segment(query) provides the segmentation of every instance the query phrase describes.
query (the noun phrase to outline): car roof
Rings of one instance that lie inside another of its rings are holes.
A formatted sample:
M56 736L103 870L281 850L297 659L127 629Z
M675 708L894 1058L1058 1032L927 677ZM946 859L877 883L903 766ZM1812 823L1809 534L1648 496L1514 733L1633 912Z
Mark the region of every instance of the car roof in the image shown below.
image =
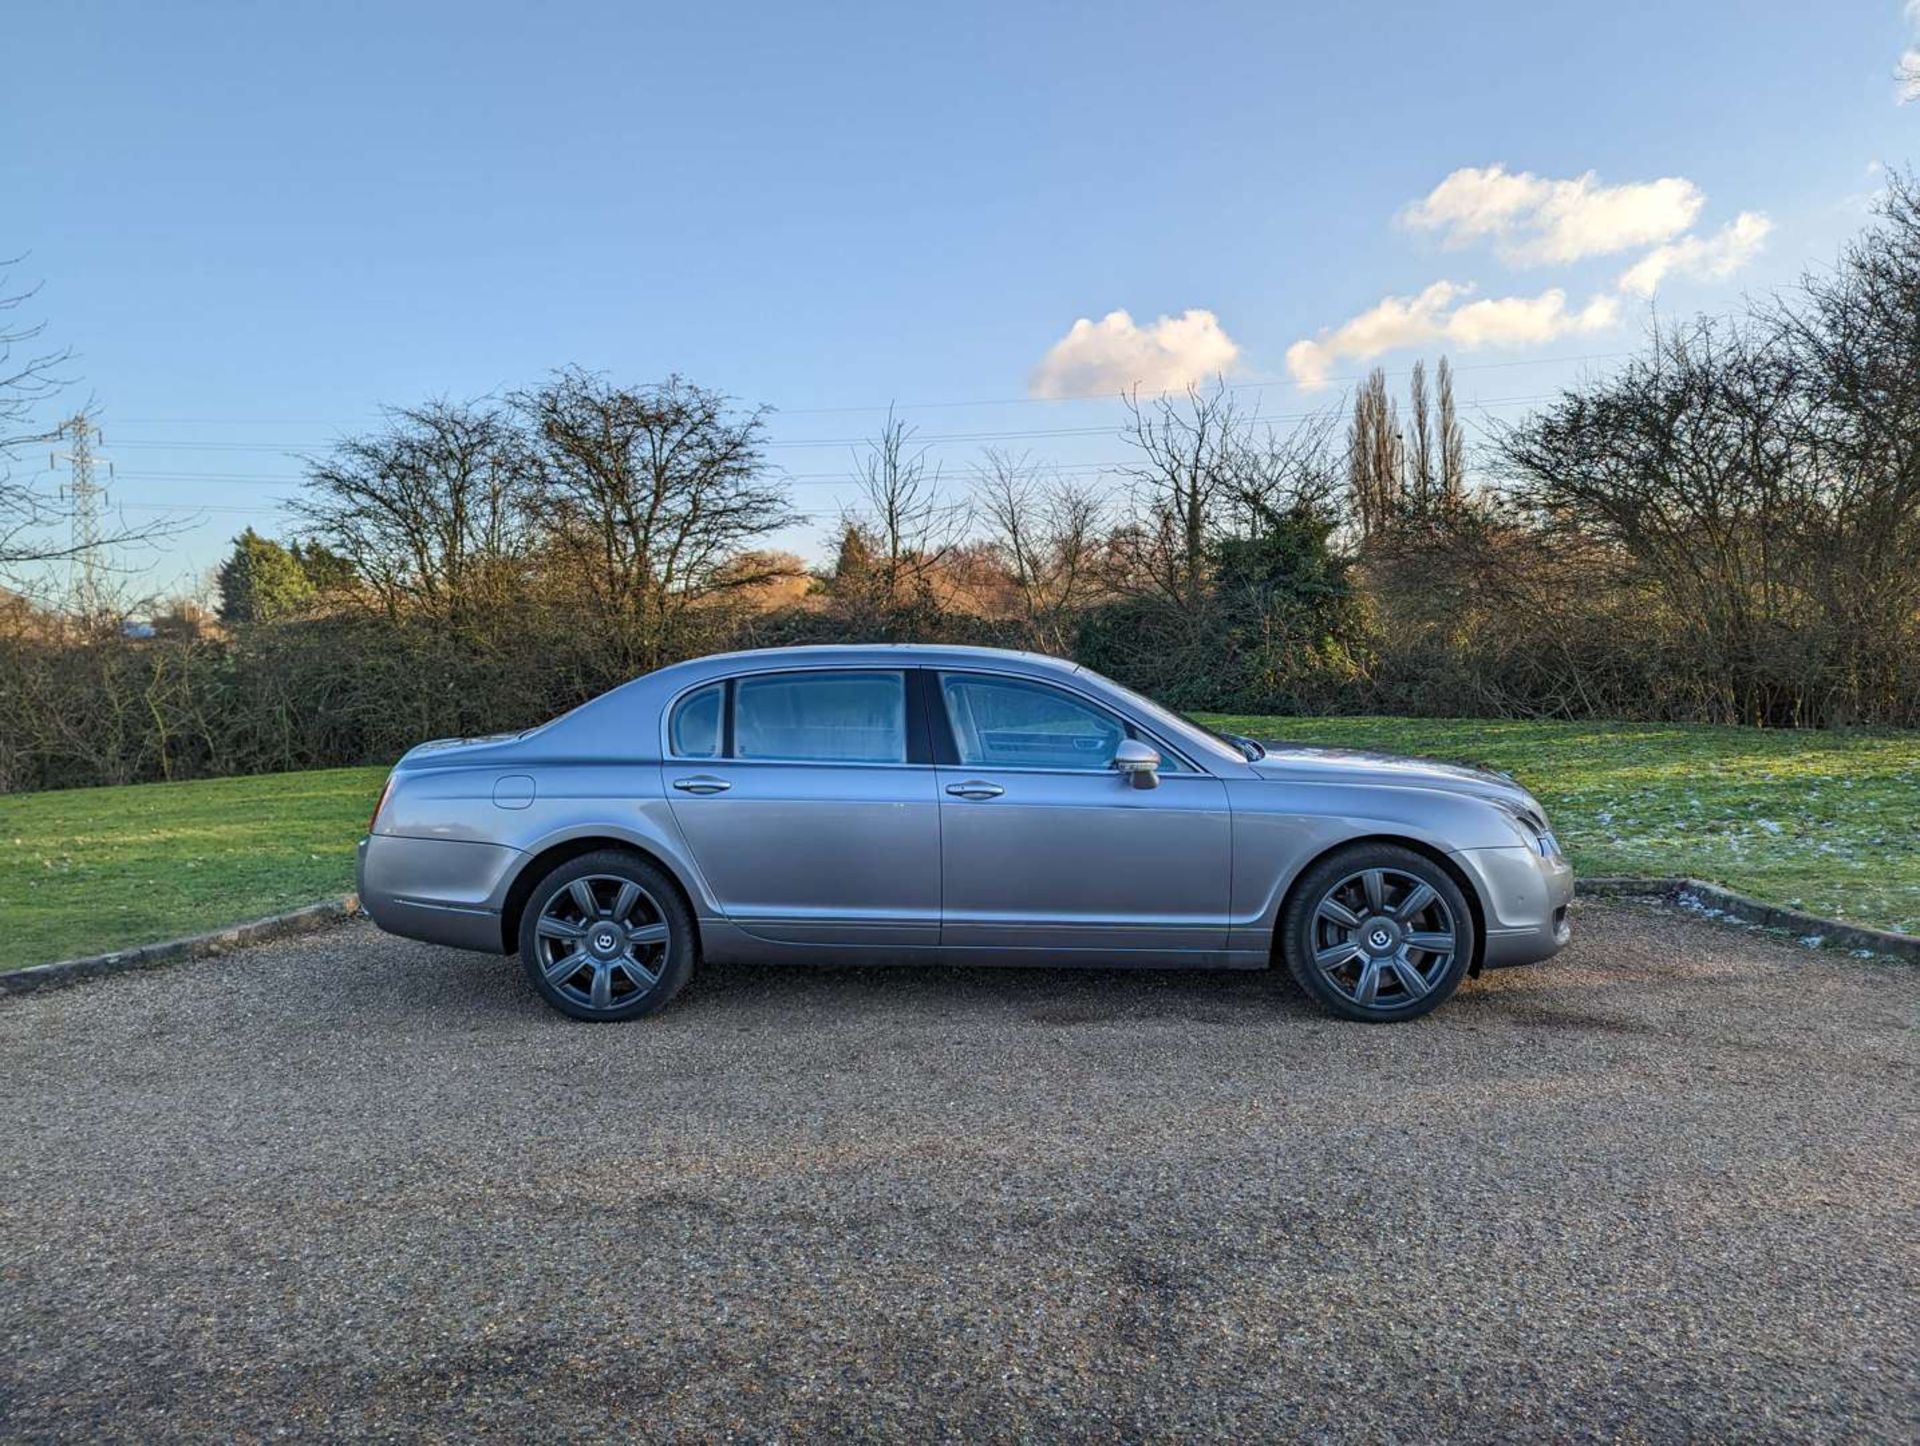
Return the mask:
M750 672L795 667L901 668L919 666L986 667L1038 677L1068 678L1085 672L1072 662L1038 653L969 646L876 643L852 645L806 645L745 650L707 655L674 664L635 677L535 730L547 746L558 746L564 739L570 746L591 749L605 728L626 726L612 721L632 707L663 708L672 697L704 683Z
M944 663L958 665L970 663L998 666L1016 665L1035 671L1062 674L1082 671L1073 662L1037 652L976 646L909 643L806 645L745 650L707 655L663 668L652 676L692 677L696 675L723 674L761 666L842 664L874 666L932 666Z

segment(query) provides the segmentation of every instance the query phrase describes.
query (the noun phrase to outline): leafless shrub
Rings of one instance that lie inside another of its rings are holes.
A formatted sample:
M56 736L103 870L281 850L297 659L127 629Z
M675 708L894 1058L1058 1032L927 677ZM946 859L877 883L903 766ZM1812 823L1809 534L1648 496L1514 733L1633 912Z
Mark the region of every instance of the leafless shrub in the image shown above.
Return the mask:
M1014 590L1030 646L1056 655L1068 652L1079 616L1098 593L1103 548L1101 500L1093 487L1041 471L1026 458L989 450L982 459L975 485L978 512L985 523L991 543Z
M513 398L531 433L530 507L542 535L543 572L563 596L576 595L606 647L609 665L635 672L672 660L715 620L713 601L771 583L783 572L780 564L743 568L741 559L754 543L794 521L786 490L768 475L763 454L765 409L738 411L727 397L673 376L657 386L628 387L576 369L557 373L546 386Z

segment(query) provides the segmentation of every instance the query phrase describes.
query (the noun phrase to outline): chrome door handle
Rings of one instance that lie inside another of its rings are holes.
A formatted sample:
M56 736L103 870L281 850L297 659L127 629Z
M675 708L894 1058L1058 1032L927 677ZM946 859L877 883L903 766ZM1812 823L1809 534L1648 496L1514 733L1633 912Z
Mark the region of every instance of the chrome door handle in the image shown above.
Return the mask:
M1001 786L981 780L971 780L950 785L946 789L947 794L970 799L988 799L1000 796L1006 791Z
M727 790L732 786L729 781L709 775L698 775L674 780L672 786L681 791L701 795L717 794Z

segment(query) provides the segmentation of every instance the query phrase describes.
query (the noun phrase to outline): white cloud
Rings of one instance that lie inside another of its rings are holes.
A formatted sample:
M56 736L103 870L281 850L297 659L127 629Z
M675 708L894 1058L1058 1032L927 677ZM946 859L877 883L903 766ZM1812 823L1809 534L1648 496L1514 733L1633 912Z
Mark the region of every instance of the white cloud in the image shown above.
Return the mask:
M1504 259L1517 264L1563 263L1670 240L1688 230L1704 204L1705 196L1692 182L1678 176L1610 186L1599 184L1593 171L1572 179L1552 179L1498 165L1459 168L1401 214L1405 224L1440 233L1443 244L1456 247L1490 239Z
M1114 310L1097 322L1081 317L1049 350L1030 378L1029 394L1043 398L1108 395L1136 387L1153 392L1176 390L1235 369L1241 349L1225 332L1212 311L1191 308L1177 318L1162 316L1148 326L1138 326L1126 310Z
M1763 213L1744 211L1718 233L1710 238L1689 235L1654 249L1619 277L1620 290L1642 296L1651 296L1669 274L1722 281L1751 261L1761 248L1774 225Z
M1461 349L1539 344L1565 335L1602 330L1618 321L1619 305L1610 295L1597 297L1578 310L1569 310L1565 292L1556 287L1533 297L1517 296L1464 301L1473 288L1442 279L1411 298L1390 296L1339 326L1293 344L1285 354L1289 371L1302 388L1313 389L1326 384L1336 364L1343 360L1365 361L1399 348L1443 342Z

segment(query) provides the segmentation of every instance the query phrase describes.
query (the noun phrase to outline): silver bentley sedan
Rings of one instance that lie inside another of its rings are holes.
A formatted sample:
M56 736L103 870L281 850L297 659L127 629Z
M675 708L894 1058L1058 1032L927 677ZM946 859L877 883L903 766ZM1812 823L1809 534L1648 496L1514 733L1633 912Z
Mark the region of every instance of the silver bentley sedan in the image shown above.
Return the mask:
M1362 752L1272 746L1216 733L1082 667L1036 654L958 647L881 645L776 649L706 657L650 673L523 734L423 743L393 769L358 852L360 901L383 930L436 943L520 956L532 986L552 1007L582 1020L623 1020L655 1012L675 996L700 961L885 962L1285 969L1323 1007L1350 1020L1403 1021L1431 1010L1480 969L1542 961L1567 943L1572 875L1539 804L1510 778L1493 772Z

